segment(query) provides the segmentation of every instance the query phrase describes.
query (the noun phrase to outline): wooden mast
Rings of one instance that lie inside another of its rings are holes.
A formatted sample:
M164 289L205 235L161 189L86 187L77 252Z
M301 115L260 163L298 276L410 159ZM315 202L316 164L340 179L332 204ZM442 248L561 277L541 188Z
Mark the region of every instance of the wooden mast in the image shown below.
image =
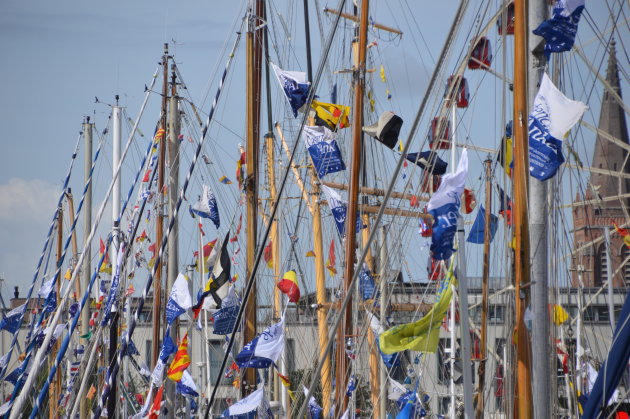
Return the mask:
M258 165L260 101L261 67L263 32L266 28L256 29L261 22L258 17L264 15L264 0L250 0L248 23L248 30L246 36L246 176L244 184L247 200L246 208L247 222L246 277L253 281L251 293L244 310L245 322L243 337L244 345L255 338L256 334L257 314L257 288L254 278L250 277L255 261L257 247L256 242L257 237L258 197ZM241 389L242 395L245 396L255 389L256 383L256 369L247 368Z
M514 0L514 42L515 46L514 57L514 112L513 116L514 136L514 226L516 242L515 257L515 290L516 312L517 370L515 417L519 419L528 419L532 417L531 386L529 335L524 320L524 313L529 301L530 265L530 251L527 203L528 180L529 176L528 118L527 57L528 50L527 33L527 0Z
M360 21L358 45L354 44L358 52L354 78L355 93L353 115L353 129L352 160L350 166L350 176L348 200L348 207L346 219L346 232L345 247L346 263L344 277L344 285L343 294L351 293L350 284L354 275L356 244L356 217L358 206L358 197L363 135L362 129L363 123L364 85L369 5L369 0L362 0L360 11ZM348 379L347 371L348 363L345 351L346 345L345 338L353 334L352 298L350 300L344 314L344 319L338 333L337 339L336 398L338 402L339 412L345 412L348 402L346 395L346 390Z
M65 195L68 203L69 217L70 222L73 223L75 219L74 205L73 200L73 196L70 188L69 187ZM78 259L78 245L76 229L72 233L72 247L73 253L72 264L74 265ZM78 300L81 298L81 281L75 281L75 299Z
M61 387L61 377L57 370L57 374L55 375L53 384L50 388L49 395L49 418L53 419L57 417L57 410L58 404L57 400ZM57 252L56 256L58 269L60 266L61 258L63 250L63 210L61 206L59 208L57 222ZM53 366L55 357L59 349L59 342L55 342L49 358L49 366ZM60 295L61 271L57 279L56 288L56 301L57 307L59 307Z
M157 201L157 210L156 243L161 245L163 237L163 196L162 191L164 187L165 171L166 137L165 133L167 126L168 79L168 44L165 42L162 63L163 78L162 95L162 105L160 127L165 132L160 139L159 147L158 170ZM154 289L153 302L153 331L152 350L153 366L157 365L160 347L161 335L160 331L161 317L162 265L160 260L156 268L153 285Z
M486 187L484 240L483 257L482 293L481 312L480 351L480 357L478 369L478 375L479 379L476 409L476 419L482 419L484 412L484 394L485 374L487 355L487 330L488 292L490 253L491 229L491 208L492 200L491 177L491 167L492 161L488 158L485 162Z

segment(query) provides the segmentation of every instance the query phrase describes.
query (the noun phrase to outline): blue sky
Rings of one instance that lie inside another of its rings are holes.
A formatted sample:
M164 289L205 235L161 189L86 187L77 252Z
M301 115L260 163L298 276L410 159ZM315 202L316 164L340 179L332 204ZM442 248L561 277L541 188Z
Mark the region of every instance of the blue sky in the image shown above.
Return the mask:
M77 1L52 2L38 0L26 2L0 2L0 50L3 56L0 72L3 88L0 103L1 143L3 150L0 167L0 272L10 286L20 284L21 290L30 282L84 116L90 115L102 130L109 112L108 106L93 103L95 95L103 102L112 103L115 94L121 94L121 103L134 117L162 52L162 43L175 41L173 49L193 99L201 103L208 88L212 95L217 81L210 76L223 68L225 60L221 53L226 41L231 45L233 23L242 15L242 2L214 2L191 0L183 2L149 1L115 1L96 3ZM374 2L373 16L387 25L401 27L405 32L402 41L379 40L380 58L386 63L395 96L390 106L410 121L427 84L428 74L440 50L457 2L399 3L405 6L396 10L398 3ZM464 121L486 125L468 133L479 145L495 147L498 132L496 103L490 113L483 109L464 115ZM237 61L230 91L231 101L242 94L242 61ZM237 134L242 133L242 109L221 114ZM301 8L293 5L285 10L279 1L275 12L281 13L291 26ZM604 7L595 6L590 12L594 22L602 29L608 16ZM304 57L286 53L285 60L304 71ZM498 94L496 81L489 82L479 96ZM579 34L585 41L591 38L592 28L582 21ZM313 18L311 28L315 44L314 63L318 60L317 24ZM297 34L295 50L302 54L303 38ZM80 156L75 165L75 174L82 173L83 160ZM146 113L153 115L157 113L155 100ZM595 121L599 107L598 98L592 106ZM470 80L490 79L477 73ZM75 200L82 186L74 183ZM456 48L457 54L465 47L463 43ZM627 25L623 41L628 42ZM480 161L472 164L477 170L480 166ZM602 52L592 56L601 60ZM475 2L472 10L484 2ZM608 1L613 8L618 2Z

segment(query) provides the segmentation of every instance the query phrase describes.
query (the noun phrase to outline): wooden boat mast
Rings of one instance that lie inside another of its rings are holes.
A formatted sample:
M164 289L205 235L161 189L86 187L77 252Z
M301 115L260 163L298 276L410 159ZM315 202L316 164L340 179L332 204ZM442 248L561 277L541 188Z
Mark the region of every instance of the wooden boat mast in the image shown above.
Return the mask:
M246 36L246 176L244 184L246 195L247 236L246 257L246 277L253 281L250 297L246 300L244 313L245 321L243 339L245 345L255 338L257 321L257 287L254 279L250 277L255 262L257 245L258 189L258 157L260 126L260 103L261 69L263 36L266 26L258 27L262 23L260 17L265 15L265 0L251 0L249 8L248 29ZM256 388L256 369L248 368L241 386L242 396L246 396Z
M532 417L532 402L529 336L524 319L525 309L529 302L530 264L530 244L527 206L529 171L528 122L527 55L528 51L527 30L527 8L528 0L514 0L514 107L513 111L514 157L514 193L513 210L515 237L515 291L516 313L517 373L515 416L519 419L528 419Z
M57 399L61 389L61 375L57 372L54 379L53 385L51 385L49 393L49 418L53 419L57 417L57 412L56 408L58 405ZM63 209L60 205L58 212L57 225L57 246L56 263L58 268L61 261L61 257L63 252ZM50 367L54 364L55 357L59 349L59 342L56 342L53 347L48 360ZM61 278L58 278L56 284L56 301L57 307L59 307L60 297L60 290Z

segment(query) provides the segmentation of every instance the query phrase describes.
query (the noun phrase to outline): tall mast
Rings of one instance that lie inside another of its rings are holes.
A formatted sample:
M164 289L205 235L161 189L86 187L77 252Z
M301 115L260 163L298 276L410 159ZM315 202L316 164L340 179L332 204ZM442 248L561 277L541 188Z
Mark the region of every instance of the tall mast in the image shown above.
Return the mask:
M92 223L92 187L90 182L86 191L84 203L85 207L83 211L84 215L84 243L85 255L82 269L81 282L81 289L85 291L88 289L91 273L91 250L89 242L87 240L90 234ZM93 124L89 122L91 118L87 117L83 125L84 147L84 181L86 185L89 180L92 161L92 142ZM89 330L89 321L90 315L89 304L81 311L81 322L80 331L81 335L86 335ZM80 419L86 419L88 414L87 401L85 398L80 398ZM91 371L86 371L87 375Z
M354 73L354 82L355 94L353 114L353 128L352 159L350 169L350 177L348 199L348 207L346 219L346 236L345 243L346 267L345 265L343 295L351 293L350 284L354 275L356 244L356 217L358 206L358 198L363 136L362 128L363 121L364 86L369 4L369 0L362 0L360 10L360 21L358 45L353 44L358 50L356 65ZM348 380L347 371L348 364L345 349L346 345L345 338L353 334L352 298L350 299L344 314L344 319L338 333L336 387L338 412L345 412L348 402L345 392Z
M162 266L161 259L156 268L153 285L154 289L153 300L153 332L152 347L153 367L157 364L160 347L161 302L162 280ZM166 138L165 133L160 140L159 147L157 196L156 243L161 245L163 238L163 196L162 191L164 187L165 169ZM168 44L165 42L162 63L163 82L162 91L162 104L160 128L166 131L167 122L168 82Z
M380 321L382 326L384 327L386 314L386 305L388 301L388 290L386 276L387 246L386 248L387 236L387 225L380 225L381 237L379 261L380 295ZM387 381L388 373L387 368L384 362L380 362L379 378L380 388L380 397L379 414L377 417L384 419L387 417L386 409L387 407Z
M547 226L548 215L547 194L547 182L543 182L531 176L529 182L529 218L531 243L530 260L535 261L531 268L531 307L535 321L532 322L532 382L536 384L532 386L533 396L534 417L538 419L551 417L552 413L550 408L551 380L550 370L551 350L549 334L548 301L548 257ZM528 102L531 107L537 93L542 73L545 67L546 61L543 51L544 39L532 34L532 30L547 18L548 8L546 0L528 0L528 33L532 42L528 46L529 55L528 70Z
M482 419L484 414L484 396L485 372L487 353L487 322L488 300L488 289L490 264L491 218L492 198L491 175L491 168L492 160L488 159L485 162L486 187L485 192L486 197L485 204L485 220L483 258L482 292L481 315L480 348L480 357L478 369L479 382L478 387L476 410L476 419Z
M112 194L112 218L113 222L111 251L112 273L115 274L118 257L120 241L120 232L119 219L121 207L121 176L116 176ZM112 164L113 175L114 177L120 164L121 150L122 123L122 108L118 106L119 95L116 95L116 105L112 107L113 121L113 130L112 141L113 145ZM109 348L108 355L109 365L116 359L118 348L119 309L114 305L112 308L112 315L109 330ZM115 415L117 399L117 384L113 383L107 403L107 411ZM110 281L110 288L114 282Z
M532 400L530 360L529 335L524 323L524 313L529 301L530 267L530 248L529 225L527 211L527 203L529 171L527 84L527 55L528 49L527 30L528 0L514 0L514 42L515 46L514 57L514 112L513 116L514 150L514 224L516 248L515 253L515 298L516 304L517 376L515 413L519 419L532 418Z
M173 219L177 202L179 189L179 144L180 122L176 80L175 63L171 64L171 95L169 99L169 123L168 138L165 134L165 140L168 140L167 146L169 166L168 189L168 216L169 220ZM169 293L179 272L178 249L178 221L176 218L172 230L168 238L168 249L167 272L166 289ZM175 383L167 379L166 394L169 399L175 401ZM177 343L179 332L179 323L176 318L170 331L172 340ZM175 409L175 403L169 411L168 418L174 417Z
M49 396L49 418L53 419L57 417L57 409L58 405L57 400L61 388L60 377L59 373L57 373L53 384L50 389ZM57 225L57 253L56 257L57 261L57 267L59 267L63 250L63 210L60 205L58 212ZM55 342L49 358L49 365L52 366L59 348L59 342ZM58 308L59 306L59 299L61 278L58 278L56 284L56 302Z
M246 175L245 186L247 201L247 237L246 260L246 277L253 281L251 293L244 310L245 320L243 339L245 345L255 338L257 321L257 287L254 278L250 278L256 255L258 189L258 156L259 142L261 66L263 33L266 29L266 25L259 29L256 27L261 23L259 17L264 15L264 0L250 0L248 23L248 30L246 36ZM248 368L242 383L241 393L244 397L256 388L256 369Z

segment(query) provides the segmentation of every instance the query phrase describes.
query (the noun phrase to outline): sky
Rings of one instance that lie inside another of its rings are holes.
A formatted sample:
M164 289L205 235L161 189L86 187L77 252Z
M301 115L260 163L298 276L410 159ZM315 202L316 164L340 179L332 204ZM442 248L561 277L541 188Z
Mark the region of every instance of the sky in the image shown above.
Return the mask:
M3 55L0 77L4 82L0 103L0 125L3 129L0 140L3 150L0 159L0 274L4 279L2 294L7 298L15 284L24 292L31 280L84 118L90 116L100 130L106 124L109 106L95 103L95 96L102 102L113 104L116 93L131 116L135 116L144 94L144 85L148 84L161 56L163 43L168 42L194 99L203 104L206 92L214 92L217 68L221 72L225 61L224 47L232 42L234 24L242 15L243 2L215 2L192 0L181 2L151 1L114 1L95 3L72 0L60 2L35 0L26 2L0 2L0 49ZM398 44L379 39L380 56L388 63L388 77L393 80L397 100L396 109L406 109L409 121L426 87L430 70L441 48L457 2L447 2L425 4L401 2L406 8L394 9L391 2L374 2L374 16L388 25L422 30L422 35L406 34ZM231 96L242 95L242 61L236 61ZM278 14L291 24L300 8L283 9L282 2L274 2ZM603 6L592 9L593 23L602 25L608 18ZM242 111L235 111L225 117L242 134ZM287 55L285 59L304 71L304 58ZM314 62L318 60L317 26L313 18L311 29L315 41ZM74 167L75 175L84 171L81 151ZM466 116L469 120L489 118L483 110ZM500 128L486 129L478 136L495 137ZM83 185L75 181L72 185L76 201ZM303 36L296 35L296 51L303 51ZM588 28L581 28L585 40L589 39ZM153 104L146 112L155 115L157 110ZM104 168L97 176L106 177Z

